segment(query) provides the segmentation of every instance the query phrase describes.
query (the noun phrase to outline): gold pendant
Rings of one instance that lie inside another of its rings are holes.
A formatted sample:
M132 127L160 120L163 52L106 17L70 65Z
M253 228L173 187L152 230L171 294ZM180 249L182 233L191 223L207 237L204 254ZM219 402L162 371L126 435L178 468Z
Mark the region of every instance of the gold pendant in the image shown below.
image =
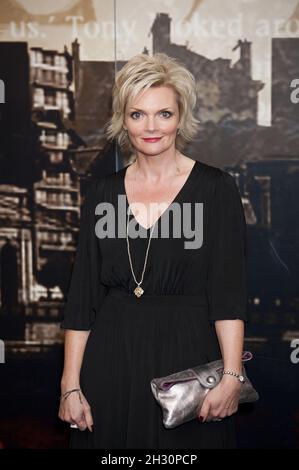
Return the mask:
M139 286L135 288L134 292L137 297L141 297L141 296L144 292L144 290Z

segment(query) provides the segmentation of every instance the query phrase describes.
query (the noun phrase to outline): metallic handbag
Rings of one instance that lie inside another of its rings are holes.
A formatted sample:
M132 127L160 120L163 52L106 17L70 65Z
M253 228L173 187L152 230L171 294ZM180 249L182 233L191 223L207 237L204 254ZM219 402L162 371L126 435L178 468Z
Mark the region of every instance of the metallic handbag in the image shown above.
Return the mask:
M163 423L166 428L174 428L197 417L198 413L209 390L213 388L219 383L223 376L222 372L224 369L222 359L184 370L164 377L157 378L153 378L150 383L152 392L155 398L162 409L163 419ZM252 385L246 374L245 366L242 363L242 374L245 379L241 386L239 398L239 404L246 402L253 402L259 399L259 395ZM250 360L253 356L250 351L244 351L242 357L242 362Z

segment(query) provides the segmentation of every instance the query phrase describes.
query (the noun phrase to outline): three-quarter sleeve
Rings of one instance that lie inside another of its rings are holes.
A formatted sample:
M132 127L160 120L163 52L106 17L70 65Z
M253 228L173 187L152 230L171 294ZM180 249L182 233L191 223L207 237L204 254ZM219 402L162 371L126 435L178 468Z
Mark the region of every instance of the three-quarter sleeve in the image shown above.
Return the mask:
M102 258L98 239L95 232L95 208L99 200L100 196L98 188L99 180L91 183L86 193L85 199L82 207L78 243L65 306L63 320L60 327L64 329L81 330L90 330L95 320L96 314L105 295L105 288L100 282L100 277Z
M232 319L240 319L244 321L248 321L247 303L247 261L246 257L247 249L247 230L245 217L242 202L237 185L233 177L227 172L221 170L221 174L216 183L213 209L211 213L211 231L212 241L209 259L207 288L209 307L209 321L212 323L217 320Z

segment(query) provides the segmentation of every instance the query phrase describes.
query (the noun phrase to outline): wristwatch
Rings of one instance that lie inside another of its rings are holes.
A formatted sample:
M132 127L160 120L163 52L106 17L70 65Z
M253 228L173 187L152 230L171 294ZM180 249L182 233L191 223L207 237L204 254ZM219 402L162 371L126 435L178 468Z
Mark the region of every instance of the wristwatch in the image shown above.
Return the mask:
M228 370L223 370L223 375L226 374L228 374L234 376L242 383L246 382L245 381L245 377L243 375L239 374L238 374L235 372Z

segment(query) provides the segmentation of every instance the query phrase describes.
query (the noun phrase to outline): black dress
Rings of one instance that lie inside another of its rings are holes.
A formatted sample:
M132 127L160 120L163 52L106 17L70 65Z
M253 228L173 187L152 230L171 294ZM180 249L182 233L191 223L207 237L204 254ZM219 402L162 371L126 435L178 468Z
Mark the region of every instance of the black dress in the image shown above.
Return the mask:
M170 374L203 363L221 358L221 353L215 330L215 320L240 319L247 321L246 271L246 224L241 199L234 179L227 171L196 161L186 182L173 201L182 207L182 203L191 202L191 225L194 229L199 206L203 207L202 230L202 241L187 250L184 242L196 239L182 230L180 236L172 237L175 227L170 223L170 236L161 236L161 224L168 215L171 222L173 211L168 207L159 219L152 236L143 283L144 294L138 299L133 292L136 285L131 273L125 231L99 239L96 222L103 221L108 210L99 215L95 209L98 203L107 202L111 208L120 208L119 195L122 199L126 221L126 210L128 206L124 182L126 168L91 183L83 206L78 247L61 328L77 330L91 330L86 346L81 369L81 387L91 407L94 423L94 432L71 429L70 448L122 449L129 448L191 448L236 448L237 442L234 415L217 422L201 423L196 419L172 429L163 428L161 409L152 395L150 384L152 378ZM137 280L141 278L150 231L138 224L134 216L130 213L129 238L133 269ZM135 224L144 237L131 238L130 229ZM122 224L117 222L117 230Z

